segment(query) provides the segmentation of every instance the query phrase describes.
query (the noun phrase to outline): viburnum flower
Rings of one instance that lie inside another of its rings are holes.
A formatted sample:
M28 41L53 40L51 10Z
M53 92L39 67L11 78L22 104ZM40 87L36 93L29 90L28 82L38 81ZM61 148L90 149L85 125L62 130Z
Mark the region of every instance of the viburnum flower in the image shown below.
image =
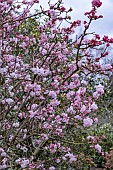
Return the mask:
M107 71L108 68L108 70L112 69L112 68L111 64L105 64L104 67Z
M94 122L97 123L98 123L98 118L94 118Z
M67 153L65 156L65 158L69 158L70 159L69 162L71 163L77 160L76 156L75 155L71 153Z
M93 97L95 100L98 99L99 95L100 96L98 92L94 92L93 95Z
M1 155L2 157L6 157L7 156L6 152L2 152Z
M60 103L61 102L55 99L54 99L50 101L52 102L50 104L55 107L56 105L57 107Z
M92 6L95 7L99 8L102 4L103 3L99 0L93 0L92 2Z
M3 170L1 169L6 169L7 165L5 164L1 165L0 164L0 169Z
M94 141L95 139L95 137L93 136L87 136L87 140L91 140Z
M55 170L55 168L56 167L53 166L49 167L49 170Z
M80 110L81 113L84 113L86 111L86 107L87 106L83 105Z
M5 100L7 101L6 102L9 104L13 103L13 99L9 98Z
M93 122L93 120L91 118L87 117L88 118L84 118L83 123L84 128L85 127L89 127L92 126Z
M53 98L55 99L57 96L55 92L56 91L50 91L48 95Z
M103 86L100 84L96 86L96 91L100 94L102 95L104 92L104 86Z
M37 112L31 111L28 112L30 113L29 117L32 118L37 114Z
M11 125L14 127L19 127L19 122L15 122Z
M74 118L78 120L82 120L82 117L80 115L76 115Z
M20 164L22 162L22 158L19 158L14 161L18 164Z
M55 153L57 149L57 145L56 144L52 144L51 142L50 147L50 149L51 153Z
M88 81L82 80L81 83L82 84L85 86L87 86L88 83L86 82Z
M98 151L97 152L101 153L102 149L100 145L98 144L94 146L96 147L94 148Z
M94 102L93 102L90 107L93 111L98 109L98 107L96 103Z
M76 110L74 110L73 106L71 106L67 108L67 112L73 114L77 113L76 112Z

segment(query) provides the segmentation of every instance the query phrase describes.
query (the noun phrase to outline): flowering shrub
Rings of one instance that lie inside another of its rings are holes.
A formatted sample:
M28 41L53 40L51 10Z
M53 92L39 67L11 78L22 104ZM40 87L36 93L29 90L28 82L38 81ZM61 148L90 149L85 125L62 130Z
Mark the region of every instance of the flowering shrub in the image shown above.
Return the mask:
M98 0L93 0L91 11L85 13L87 20L83 22L79 20L72 22L68 13L72 11L72 8L66 9L63 5L62 0L58 0L57 3L53 4L49 1L49 10L44 10L41 6L35 14L30 14L30 8L36 3L40 2L37 0L23 0L20 4L15 0L0 0L0 63L0 123L0 169L5 169L9 168L14 169L38 169L42 170L68 169L71 167L76 168L80 161L84 165L89 166L93 163L89 155L87 159L87 146L92 145L95 150L101 154L102 150L101 146L98 142L98 140L87 142L85 133L82 136L82 132L86 131L89 127L98 122L98 119L93 114L98 108L96 103L98 99L104 92L104 86L98 83L94 88L92 84L93 92L88 85L89 81L88 76L100 74L107 75L109 71L112 71L112 67L103 67L99 62L104 56L108 55L107 49L113 41L113 39L105 36L101 39L99 35L95 33L92 33L92 37L88 38L88 30L91 22L103 17L97 14L97 8L103 4ZM102 45L106 46L104 52L97 58L90 53ZM80 36L76 36L76 40L71 40L70 35L76 34L76 27L80 26L83 25L84 29ZM66 21L69 26L63 28L61 25L63 21ZM34 26L32 31L29 25L33 20ZM19 10L19 9L24 6L23 11Z
M88 133L87 139L88 141L92 141L93 146L89 146L92 148L92 153L90 153L94 159L94 161L98 166L99 167L103 167L103 169L109 169L111 170L112 168L112 157L111 153L112 155L113 139L113 127L111 123L104 123L104 124L99 126L99 125L94 126L96 127L91 127L90 131ZM94 145L98 140L99 144ZM98 152L94 152L94 149L98 150L96 151ZM103 165L104 163L104 167Z

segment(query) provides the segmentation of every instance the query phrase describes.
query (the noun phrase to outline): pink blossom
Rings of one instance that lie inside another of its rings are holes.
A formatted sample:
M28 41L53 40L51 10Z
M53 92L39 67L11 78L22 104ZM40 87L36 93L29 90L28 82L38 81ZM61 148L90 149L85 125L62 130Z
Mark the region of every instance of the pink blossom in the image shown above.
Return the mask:
M14 122L12 126L15 127L19 127L19 122Z
M76 115L74 118L78 120L82 120L82 117L80 115Z
M57 158L56 163L60 163L61 161L62 160L58 159Z
M76 110L74 110L73 106L69 106L71 107L68 107L67 112L72 114L76 113Z
M29 111L29 115L30 113L29 117L32 118L38 113L35 111Z
M22 158L19 158L15 160L16 164L20 164L22 160Z
M77 159L75 155L71 153L67 153L65 156L65 158L69 158L70 159L69 162L71 163L76 161Z
M78 159L75 157L71 157L73 158L70 158L69 162L72 163L76 161Z
M55 100L52 100L50 104L55 107L59 105L60 103L60 101L53 99Z
M51 142L50 147L50 149L52 153L55 153L57 149L57 145L56 144L52 144Z
M6 155L6 152L2 152L1 155L2 157L6 157L7 153Z
M0 166L0 170L3 170L7 168L7 165L5 164L1 165Z
M87 81L83 80L82 79L81 84L82 84L86 86L88 84Z
M93 111L98 109L98 107L96 103L94 102L93 102L90 107Z
M102 149L100 145L98 144L94 146L96 147L94 148L98 151L97 152L101 153Z
M81 113L84 113L86 111L86 107L87 106L83 105L80 110Z
M76 86L77 85L73 82L71 82L69 86L70 89L74 89Z
M91 118L87 117L88 118L84 118L83 123L84 128L85 127L89 127L92 126L93 122L93 120Z
M112 69L112 68L111 64L105 64L104 68L106 69L104 70L108 70Z
M50 91L48 95L53 98L55 99L57 96L55 92L56 91Z
M98 123L98 118L94 118L94 122L97 123Z
M93 136L87 136L87 140L91 140L94 141L95 139L95 137Z
M99 98L99 93L98 92L94 92L93 95L93 97L95 100Z
M13 99L9 98L5 100L7 101L6 102L9 104L13 103Z
M23 157L21 164L21 168L26 168L28 166L29 162L29 160L24 158Z
M47 50L43 49L42 52L43 55L46 55L47 54Z
M94 7L98 7L97 8L101 6L102 4L103 3L99 0L93 0L92 3L93 8Z
M66 95L69 100L75 93L74 91L69 91Z
M105 42L109 42L109 40L108 36L104 35L103 40Z
M77 95L84 95L86 92L86 87L80 87L78 91L77 90Z
M55 170L55 168L56 167L53 166L49 167L49 170Z
M0 148L0 154L5 151L4 150L3 148Z
M103 94L104 92L104 86L103 86L100 84L96 86L96 90L99 94Z

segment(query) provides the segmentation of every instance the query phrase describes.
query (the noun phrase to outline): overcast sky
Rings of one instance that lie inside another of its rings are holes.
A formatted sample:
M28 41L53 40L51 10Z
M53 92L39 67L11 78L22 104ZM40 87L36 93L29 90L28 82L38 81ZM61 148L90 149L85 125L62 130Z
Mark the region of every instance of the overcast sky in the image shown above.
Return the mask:
M102 0L100 1L104 4L98 9L98 14L103 15L104 18L93 22L90 30L93 32L95 32L101 34L102 36L105 35L109 35L109 37L113 37L113 0ZM89 11L91 8L91 1L93 0L63 0L64 4L67 8L71 7L73 8L73 12L71 14L72 19L74 20L79 19L84 20L85 18L84 16L84 12ZM43 6L43 7L47 9L47 4L48 0L40 0L40 2ZM56 2L56 0L51 0L51 4L52 3ZM37 6L33 7L36 8L36 7Z

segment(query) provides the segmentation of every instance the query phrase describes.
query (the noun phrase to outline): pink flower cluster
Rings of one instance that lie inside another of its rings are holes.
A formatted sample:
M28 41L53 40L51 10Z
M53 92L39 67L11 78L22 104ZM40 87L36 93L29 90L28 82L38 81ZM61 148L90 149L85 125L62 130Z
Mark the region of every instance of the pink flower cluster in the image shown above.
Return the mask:
M92 2L92 6L95 7L99 8L102 4L103 3L99 0L93 0Z
M48 9L46 10L42 7L36 6L38 8L34 14L31 13L33 5L40 2L37 0L23 0L20 2L16 0L0 0L0 97L0 142L1 146L0 151L0 169L26 169L53 170L61 168L65 164L67 169L74 165L75 162L78 161L80 154L79 149L73 149L73 147L79 147L73 142L82 140L81 135L81 131L91 127L94 123L98 123L98 119L93 114L98 108L96 100L104 94L104 85L97 82L93 84L89 85L90 79L100 73L104 75L108 74L112 69L111 65L102 66L99 62L100 59L108 55L108 48L113 41L113 38L108 39L108 35L102 38L97 34L91 34L90 37L86 37L89 27L93 20L96 20L103 17L101 15L97 16L97 8L103 4L98 0L92 0L92 11L84 13L88 17L87 21L76 20L71 22L71 18L69 14L72 10L72 8L66 9L63 5L62 0L58 0L55 4L51 4L51 1L48 1ZM92 56L94 49L102 45L105 47L104 52L97 58ZM98 142L94 143L93 136L90 139L96 151L101 153L102 149ZM84 29L80 36L76 36L76 29L83 24ZM69 26L63 27L62 22L67 22ZM71 39L74 35L76 39ZM76 137L76 132L80 138Z

